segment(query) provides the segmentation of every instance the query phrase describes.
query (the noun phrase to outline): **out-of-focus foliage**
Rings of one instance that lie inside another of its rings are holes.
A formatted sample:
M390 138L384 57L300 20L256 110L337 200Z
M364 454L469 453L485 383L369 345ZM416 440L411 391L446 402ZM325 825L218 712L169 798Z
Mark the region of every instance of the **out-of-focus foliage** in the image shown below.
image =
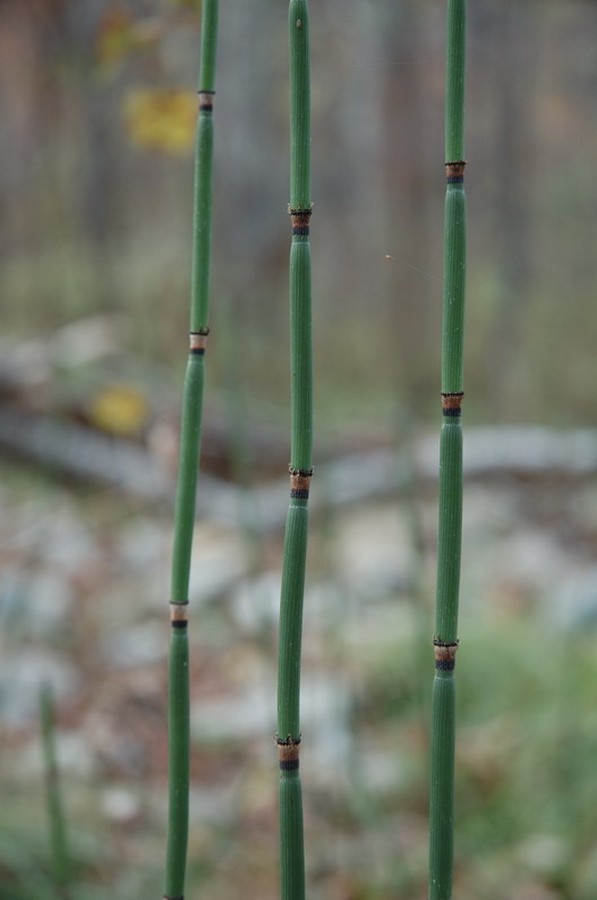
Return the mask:
M0 5L0 102L4 137L1 145L0 308L5 328L23 336L103 308L124 310L135 324L135 350L172 362L185 330L189 275L193 135L198 63L199 3L170 0L51 0L27 3L9 0ZM593 250L597 202L593 162L597 145L594 63L597 4L556 0L478 0L469 12L466 152L470 231L465 384L468 418L595 422L593 334L596 326L593 298L597 264ZM408 406L423 418L437 411L442 254L444 6L432 0L347 4L341 0L313 5L313 263L318 415L354 419L354 409L387 424L391 406ZM214 120L216 164L213 278L215 336L222 302L229 303L229 318L243 332L242 364L256 393L271 404L287 398L285 302L288 232L286 5L259 0L222 11ZM227 365L216 340L211 344L212 378L221 383ZM575 348L575 366L552 365L564 346Z
M193 148L195 129L197 102L197 95L188 91L171 89L149 90L133 89L128 94L125 100L124 112L128 135L133 143L141 148L172 153L186 153Z
M89 402L88 417L91 424L102 430L116 435L128 437L138 435L147 424L150 416L150 405L146 396L138 389L129 385L116 383L104 386Z
M104 65L109 65L121 60L124 56L137 46L138 40L132 16L122 9L114 9L107 12L99 26L96 39L96 51L99 62Z

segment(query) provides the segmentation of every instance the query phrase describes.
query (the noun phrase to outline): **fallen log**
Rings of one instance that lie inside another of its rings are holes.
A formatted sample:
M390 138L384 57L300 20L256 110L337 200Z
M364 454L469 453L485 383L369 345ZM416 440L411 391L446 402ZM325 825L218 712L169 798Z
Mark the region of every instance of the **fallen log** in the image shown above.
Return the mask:
M2 406L0 410L0 450L75 479L106 486L153 504L171 506L174 490L174 474L171 468L146 446L103 434L80 424ZM464 447L464 470L467 481L511 477L528 479L545 478L583 478L597 475L597 429L566 431L540 427L472 428L468 427ZM312 511L394 496L435 481L438 473L438 440L435 435L416 438L410 447L385 447L349 454L323 462L316 469L312 495ZM283 476L245 488L202 471L198 496L198 515L228 524L238 525L245 520L248 508L257 530L266 532L282 528L285 521L289 478Z

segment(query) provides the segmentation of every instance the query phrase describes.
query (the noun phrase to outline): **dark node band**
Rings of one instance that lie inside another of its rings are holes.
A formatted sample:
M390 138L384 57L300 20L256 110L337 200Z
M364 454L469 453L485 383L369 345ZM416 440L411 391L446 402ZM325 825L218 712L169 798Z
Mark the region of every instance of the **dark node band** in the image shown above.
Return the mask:
M279 769L286 772L299 770L299 746L302 738L294 739L290 735L285 739L276 738L276 742L278 749Z
M170 600L170 619L172 628L183 629L187 627L188 623L188 600L183 603L177 603Z
M207 347L207 340L209 332L208 328L198 332L191 332L190 337L190 353L194 355L203 355Z
M442 392L442 412L445 417L459 417L461 414L462 401L464 397L464 392Z
M458 161L450 162L445 163L446 179L448 184L464 183L464 174L466 163L463 159Z
M292 232L293 235L297 235L308 236L310 232L310 219L312 212L312 208L304 209L294 209L289 207L289 212L291 216Z
M310 484L313 472L313 469L305 470L299 470L290 468L290 495L291 499L299 499L306 500L309 498Z
M442 671L453 671L455 667L455 659L459 644L458 641L449 643L434 640L435 668Z
M198 90L199 102L199 111L211 112L213 108L213 97L216 91L208 90Z

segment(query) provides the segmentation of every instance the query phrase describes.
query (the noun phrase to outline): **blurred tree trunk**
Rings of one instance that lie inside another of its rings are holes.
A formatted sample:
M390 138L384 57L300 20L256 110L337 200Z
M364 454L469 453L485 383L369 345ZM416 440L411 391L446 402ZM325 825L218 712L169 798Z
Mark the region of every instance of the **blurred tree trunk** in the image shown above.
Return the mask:
M74 161L76 178L79 188L75 195L75 219L79 224L94 275L92 280L95 296L86 301L99 310L114 308L116 291L111 278L112 268L108 260L110 244L116 241L121 223L119 197L119 159L123 154L117 140L121 130L115 127L114 112L118 107L117 93L119 85L114 79L102 78L98 75L97 44L102 20L109 5L107 0L79 0L68 4L62 23L61 35L64 52L74 63L69 73L75 82L73 96L76 107L76 119L79 132L79 157Z
M533 20L538 14L533 4L521 4L515 0L493 0L489 13L492 56L491 61L492 77L490 82L495 104L495 138L491 144L497 149L493 158L493 243L496 274L497 299L488 331L486 348L487 374L494 412L505 415L510 411L523 372L521 368L524 335L525 313L528 306L531 277L531 206L533 199L532 142L532 85L530 81L529 49L532 45Z
M57 82L51 74L55 60L55 49L52 37L54 18L61 15L62 5L58 0L43 7L39 4L26 5L14 0L6 0L0 7L0 113L3 131L0 161L3 176L0 182L0 203L2 207L2 252L30 249L22 245L32 240L34 247L37 236L24 214L29 202L35 199L32 195L39 171L47 162L50 127L59 115L60 100Z
M95 0L31 0L30 4L9 0L0 5L0 47L3 63L0 74L6 73L0 92L0 115L11 140L4 143L0 157L3 173L0 201L4 214L1 241L2 254L17 253L47 254L59 260L67 244L76 248L78 257L88 249L95 275L92 280L96 296L75 299L84 309L110 306L109 266L105 265L105 248L115 223L113 199L118 193L115 181L117 167L114 146L114 98L105 84L94 77L95 47L98 23L106 4ZM69 280L78 285L81 272L69 273L63 264L63 295Z
M386 238L386 272L387 320L393 324L388 330L390 359L394 359L394 376L402 402L414 412L420 394L428 395L437 388L437 351L441 314L441 257L436 257L434 235L441 241L441 196L436 206L430 199L436 178L441 190L443 171L443 134L433 117L441 114L434 102L432 71L435 65L443 66L442 51L434 46L433 12L429 4L414 0L390 6L380 21L383 68L380 88L383 135L382 169L385 187L383 194L383 215Z

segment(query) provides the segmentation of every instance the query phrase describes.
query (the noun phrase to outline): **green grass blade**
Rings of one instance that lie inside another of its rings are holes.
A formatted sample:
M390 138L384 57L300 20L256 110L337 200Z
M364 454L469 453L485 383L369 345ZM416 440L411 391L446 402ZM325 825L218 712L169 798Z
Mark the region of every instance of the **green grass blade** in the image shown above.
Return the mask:
M54 707L51 686L45 683L40 690L40 714L42 733L42 741L46 787L46 793L53 877L56 888L66 897L71 881L71 863L68 845L67 830L56 751Z

